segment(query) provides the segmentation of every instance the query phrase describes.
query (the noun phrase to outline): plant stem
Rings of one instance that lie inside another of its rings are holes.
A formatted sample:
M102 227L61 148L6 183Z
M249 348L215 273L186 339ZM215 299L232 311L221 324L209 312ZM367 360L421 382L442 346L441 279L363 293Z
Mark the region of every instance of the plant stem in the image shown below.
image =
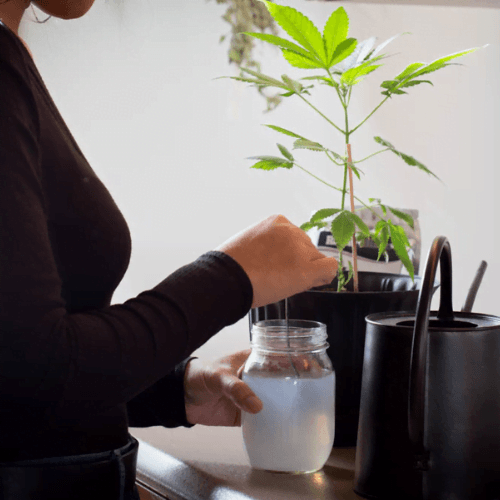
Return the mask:
M326 120L334 127L343 134L345 135L345 131L343 130L334 123L320 111L312 104L300 94L297 94L301 99L313 109L321 116Z
M354 128L350 131L350 135L351 134L354 132L370 118L389 98L389 96L388 96L380 102L368 116L360 123Z

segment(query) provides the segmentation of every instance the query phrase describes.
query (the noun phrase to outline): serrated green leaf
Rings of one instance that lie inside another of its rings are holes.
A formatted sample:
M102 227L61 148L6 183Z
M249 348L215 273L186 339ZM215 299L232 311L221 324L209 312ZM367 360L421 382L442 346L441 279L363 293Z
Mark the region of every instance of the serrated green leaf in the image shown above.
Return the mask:
M340 83L349 86L357 84L363 76L365 76L372 72L376 70L380 65L363 64L359 66L352 68L343 73L341 77Z
M354 273L354 269L351 261L348 261L348 267L349 269L347 278L346 283L348 283L352 278Z
M303 223L299 228L307 232L308 231L311 229L316 228L320 229L326 227L327 225L327 223L326 222L322 222L312 223L310 221Z
M277 146L280 151L286 159L293 162L294 160L294 158L287 148L282 145L278 143Z
M387 207L381 203L379 203L379 207L380 207L382 211L384 216L387 216Z
M327 61L331 61L336 48L342 42L347 38L349 26L349 19L344 7L339 7L331 14L324 27L323 34L323 40L325 48Z
M385 147L390 149L394 149L394 146L388 141L377 135L377 136L373 138L376 143L382 145L380 146L385 146Z
M255 32L244 32L243 34L256 38L271 44L279 47L279 48L293 51L301 55L306 58L312 58L311 54L306 50L300 46L283 38L274 35Z
M418 85L422 83L427 83L433 86L433 84L431 81L427 80L411 80L401 85L401 89L402 88L410 87Z
M349 38L340 43L336 48L328 64L328 69L335 65L345 60L349 56L353 53L356 48L357 44L357 40L353 38Z
M383 219L379 219L375 225L374 229L374 233L375 235L379 235L382 229L386 226L387 226L387 221Z
M258 83L259 85L272 86L281 88L287 90L291 90L282 82L269 76L253 70L251 70L248 68L241 68L241 72L242 71L251 75L255 77L257 80L253 83Z
M350 212L349 212L351 218L364 236L369 237L370 235L370 231L368 227L358 215L354 213Z
M322 37L319 31L310 19L300 12L291 7L279 5L265 0L262 0L272 16L285 32L309 52L315 58L320 62L326 63L326 55Z
M397 209L390 207L388 207L389 209L395 216L404 221L413 229L414 229L414 219L408 214Z
M301 55L293 51L283 49L282 52L284 57L291 66L302 69L314 69L323 68L324 64L318 61L312 60Z
M289 136L301 139L305 139L305 138L293 132L278 126L266 124L263 126L265 126L283 134Z
M327 150L332 156L341 162L344 163L347 161L346 158L335 152L330 150ZM354 170L358 170L360 169L356 169L354 166Z
M420 69L411 74L412 79L422 75L431 73L440 69L447 66L447 62L463 56L474 52L480 48L478 47L451 54L440 58L426 65Z
M285 168L289 169L293 167L293 162L287 161L280 157L270 156L258 156L247 158L254 160L260 160L249 168L265 170L274 170L278 168Z
M391 240L394 250L396 254L403 264L408 271L413 281L414 279L414 268L410 258L409 257L407 247L410 246L407 238L403 228L400 226L395 225L388 221L389 228Z
M390 143L378 136L374 138L376 142L388 148L395 154L404 160L409 166L414 166L439 180L439 177L438 177L424 165L413 157L399 151Z
M383 88L390 89L398 84L398 82L394 80L385 80L387 81L383 81L380 86Z
M341 209L320 209L311 217L310 222L315 223L332 216L341 211Z
M379 229L377 236L378 236L378 247L379 251L378 253L377 260L380 260L381 256L386 252L387 244L388 246L390 236L386 221L383 221L384 223Z
M351 169L358 179L361 180L360 171L355 166L351 164Z
M411 75L416 71L422 67L425 66L425 63L417 62L409 65L399 74L394 78L394 80L401 81Z
M299 94L302 92L303 88L302 84L301 84L295 80L294 80L286 75L282 75L281 77L283 81L287 86L289 89L294 91Z
M293 144L294 149L306 149L314 151L326 151L326 149L320 144L316 142L314 142L304 138L303 138L295 140L294 145Z
M442 57L428 64L419 62L411 64L397 76L394 80L398 83L389 88L387 92L381 92L385 95L398 94L403 93L398 91L402 87L408 87L412 86L409 82L413 81L420 76L431 73L448 66L450 61L476 51L478 47L470 49ZM432 83L426 80L421 82Z
M345 210L338 213L332 222L331 227L331 231L337 247L340 253L342 252L345 246L348 244L355 232L356 228L352 218L350 216L351 212Z

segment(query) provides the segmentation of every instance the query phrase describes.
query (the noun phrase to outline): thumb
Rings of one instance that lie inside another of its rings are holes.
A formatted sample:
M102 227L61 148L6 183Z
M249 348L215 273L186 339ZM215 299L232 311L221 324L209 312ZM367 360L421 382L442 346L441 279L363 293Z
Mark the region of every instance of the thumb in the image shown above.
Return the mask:
M314 286L318 286L330 284L337 274L338 267L338 263L335 258L329 257L325 257L316 260L311 263L311 269L313 274L316 278L314 281Z

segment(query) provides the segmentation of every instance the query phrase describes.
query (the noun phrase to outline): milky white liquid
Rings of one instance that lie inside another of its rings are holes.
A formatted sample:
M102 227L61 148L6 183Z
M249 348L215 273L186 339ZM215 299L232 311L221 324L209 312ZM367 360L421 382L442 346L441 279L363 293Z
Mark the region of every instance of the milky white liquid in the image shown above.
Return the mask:
M242 412L242 430L245 447L252 467L272 471L295 472L311 472L321 469L331 453L334 437L334 401L335 379L333 373L321 378L313 379L289 377L285 378L272 378L244 375L243 379L259 397L263 403L263 409L257 415Z

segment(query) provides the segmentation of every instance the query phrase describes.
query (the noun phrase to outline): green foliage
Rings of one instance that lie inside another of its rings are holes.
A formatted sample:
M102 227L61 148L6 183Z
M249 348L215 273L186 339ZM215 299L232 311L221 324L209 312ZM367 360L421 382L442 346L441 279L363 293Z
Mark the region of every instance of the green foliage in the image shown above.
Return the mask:
M323 73L296 79L283 74L279 79L248 68L242 68L242 75L233 79L246 82L260 89L271 87L279 90L284 98L297 97L311 108L343 137L346 149L343 155L316 141L277 125L265 125L271 129L294 140L293 150L307 150L324 154L334 165L343 167L343 182L341 187L330 184L303 167L284 145L277 145L282 156L263 156L251 157L258 162L251 167L262 170L289 169L295 166L341 194L340 208L331 208L318 210L301 228L306 231L315 228L330 228L340 255L338 282L341 291L354 274L351 264L346 276L343 271L343 250L356 235L362 242L370 237L378 247L378 259L387 254L388 244L392 247L413 280L415 271L408 253L410 245L403 226L394 223L391 219L391 214L413 228L414 222L411 216L384 204L377 198L370 198L368 203L354 197L363 206L371 210L378 220L372 233L357 213L355 208L346 209L346 201L352 187L348 187L347 180L349 168L360 181L361 173L357 165L372 156L389 151L401 158L407 165L415 167L433 177L438 178L430 169L413 157L396 149L390 142L378 136L374 138L375 142L384 148L361 160L348 162L347 148L351 146L351 136L389 99L396 95L407 94L409 90L423 83L433 84L423 77L451 65L451 61L474 52L477 48L467 50L442 57L430 63L417 62L410 64L394 78L381 83L383 99L367 117L354 127L350 126L348 111L354 87L382 66L381 61L386 57L381 51L400 35L395 35L376 47L374 37L360 42L354 38L348 38L349 18L344 8L340 7L333 11L321 32L304 14L293 8L264 0L260 0L275 21L291 39L286 39L274 33L270 34L246 31L247 37L261 40L280 49L285 60L294 68L305 70L318 70ZM344 125L340 126L309 101L308 97L316 84L329 86L344 108Z

